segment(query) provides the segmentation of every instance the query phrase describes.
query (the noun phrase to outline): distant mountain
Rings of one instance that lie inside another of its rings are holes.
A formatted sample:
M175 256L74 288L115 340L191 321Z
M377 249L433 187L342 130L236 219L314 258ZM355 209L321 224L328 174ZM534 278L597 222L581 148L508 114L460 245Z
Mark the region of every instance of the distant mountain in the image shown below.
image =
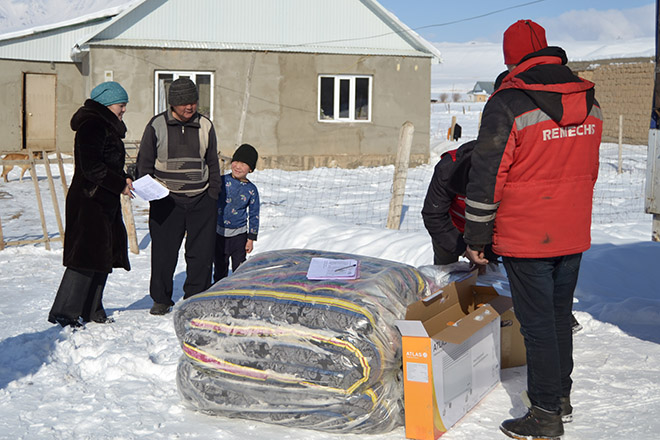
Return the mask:
M0 35L53 24L84 16L131 3L131 0L0 0Z

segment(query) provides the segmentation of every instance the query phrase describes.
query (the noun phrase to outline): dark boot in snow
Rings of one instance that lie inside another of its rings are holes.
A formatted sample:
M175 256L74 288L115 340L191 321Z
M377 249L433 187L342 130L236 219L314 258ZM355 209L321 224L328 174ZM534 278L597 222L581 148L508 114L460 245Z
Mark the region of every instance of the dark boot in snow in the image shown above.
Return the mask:
M563 423L569 423L573 421L573 417L572 413L574 408L571 406L570 397L560 397L560 412L561 418Z
M49 315L48 321L54 324L58 324L62 327L71 326L69 327L76 328L83 327L83 323L81 319L73 319L68 317L56 315Z
M568 423L572 422L573 418L572 411L573 413L573 407L571 406L570 397L560 397L560 414L562 418L562 422ZM530 408L532 405L526 390L521 393L521 398L526 407Z
M572 333L574 334L578 332L583 328L581 324L579 323L574 315L572 315L571 321Z
M171 310L171 306L167 304L154 303L151 309L150 310L150 314L153 315L164 315L170 312Z
M553 412L536 406L532 406L524 417L506 420L500 425L500 429L503 433L512 438L522 440L531 440L535 439L542 440L559 440L564 433L563 423L559 411Z

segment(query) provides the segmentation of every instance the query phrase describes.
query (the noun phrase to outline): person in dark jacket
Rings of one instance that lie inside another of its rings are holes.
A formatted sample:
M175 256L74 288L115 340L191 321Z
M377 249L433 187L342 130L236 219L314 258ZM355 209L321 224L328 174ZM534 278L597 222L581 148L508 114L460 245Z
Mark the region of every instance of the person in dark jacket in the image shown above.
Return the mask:
M465 224L465 197L467 190L468 178L471 165L471 157L476 141L469 141L457 149L448 151L441 155L441 159L436 165L426 195L422 211L423 222L431 237L434 256L434 265L447 265L458 261L459 257L465 254L466 246L463 236ZM504 71L496 78L493 90L497 90L509 71ZM487 259L492 262L498 258L493 252L490 245L485 247L487 254Z
M94 87L89 98L71 119L71 128L76 132L74 148L74 174L66 199L66 224L64 241L63 262L66 269L48 317L49 322L67 326L78 327L89 321L100 323L112 322L103 308L102 297L108 274L115 268L130 270L127 242L127 235L122 218L120 199L121 194L131 196L132 178L124 172L125 151L123 140L127 128L122 120L128 101L128 94L118 82L106 82Z
M548 46L543 27L530 20L520 20L505 30L503 42L504 61L510 72L485 106L476 146L473 151L466 201L466 223L464 239L467 244L466 256L479 265L488 262L483 253L485 245L492 243L494 252L502 257L509 281L516 315L520 322L527 352L527 393L531 406L525 416L503 421L500 430L511 438L558 439L564 432L563 420L568 421L572 415L570 400L573 364L571 323L573 296L577 281L582 252L589 248L593 188L597 178L603 116L595 97L594 84L578 77L566 66L567 58L563 48Z
M457 262L460 256L464 255L466 246L463 236L465 221L465 197L470 167L470 158L476 141L471 141L461 145L458 149L447 151L441 155L441 159L436 165L426 195L422 211L423 222L431 237L434 256L434 265L445 265ZM497 256L489 252L489 260L495 260ZM485 249L489 250L490 246Z
M171 83L168 93L169 109L153 117L146 126L140 145L137 160L137 178L149 174L169 189L169 195L161 200L150 201L149 228L152 241L150 293L153 303L150 313L154 315L164 315L172 309L173 278L181 245L185 236L186 279L183 286L184 299L210 288L214 255L217 212L216 208L221 178L217 149L217 138L212 122L197 112L199 96L195 83L187 78L179 78Z

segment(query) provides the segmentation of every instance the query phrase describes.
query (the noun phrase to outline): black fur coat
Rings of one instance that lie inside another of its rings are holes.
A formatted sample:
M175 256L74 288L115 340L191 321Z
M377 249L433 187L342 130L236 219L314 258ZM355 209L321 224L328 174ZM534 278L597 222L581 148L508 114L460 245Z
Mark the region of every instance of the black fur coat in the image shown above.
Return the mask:
M88 99L84 104L72 117L71 128L76 132L74 150L74 174L66 199L66 227L64 243L64 265L69 268L109 273L114 266L130 270L127 245L127 235L121 212L120 196L125 187L128 175L124 172L125 152L123 141L126 131L126 126L115 114L106 107L92 100Z

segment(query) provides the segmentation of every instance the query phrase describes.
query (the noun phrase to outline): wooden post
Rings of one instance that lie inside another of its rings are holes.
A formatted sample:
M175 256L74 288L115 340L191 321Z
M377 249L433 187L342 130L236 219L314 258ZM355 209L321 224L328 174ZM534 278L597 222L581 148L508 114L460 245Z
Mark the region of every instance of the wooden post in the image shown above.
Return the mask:
M619 115L619 139L618 170L618 174L622 174L622 148L623 126L623 115Z
M660 240L660 214L653 214L652 223L652 241L659 242Z
M448 135L448 140L452 141L453 140L454 130L456 123L456 116L452 116L451 126L450 127Z
M59 147L56 147L56 155L59 168L61 183L63 187L64 192L63 192L65 200L68 192L68 189L65 172L64 170L62 157L60 152Z
M129 245L129 248L133 254L139 254L139 248L138 246L136 230L134 218L132 210L132 205L130 197L122 194L120 197L121 199L121 204L123 220L126 227Z
M46 225L44 209L39 187L37 176L35 168L37 164L32 156L31 161L30 174L32 178L34 184L37 201L40 213L42 229L44 235L44 239L46 250L50 250L50 237L49 237Z
M46 151L41 151L44 162L46 170L48 182L55 214L58 227L61 239L64 240L64 229L62 221L54 183L49 160L48 155Z
M235 147L241 146L242 142L244 129L247 110L249 102L252 76L253 69L255 64L256 52L252 52L251 57L250 63L246 77L245 86L244 96L240 120L237 135Z
M393 193L390 203L387 224L387 229L394 229L398 230L400 227L401 216L406 182L409 163L409 159L414 131L414 126L410 121L406 121L401 128L398 145L393 184Z

